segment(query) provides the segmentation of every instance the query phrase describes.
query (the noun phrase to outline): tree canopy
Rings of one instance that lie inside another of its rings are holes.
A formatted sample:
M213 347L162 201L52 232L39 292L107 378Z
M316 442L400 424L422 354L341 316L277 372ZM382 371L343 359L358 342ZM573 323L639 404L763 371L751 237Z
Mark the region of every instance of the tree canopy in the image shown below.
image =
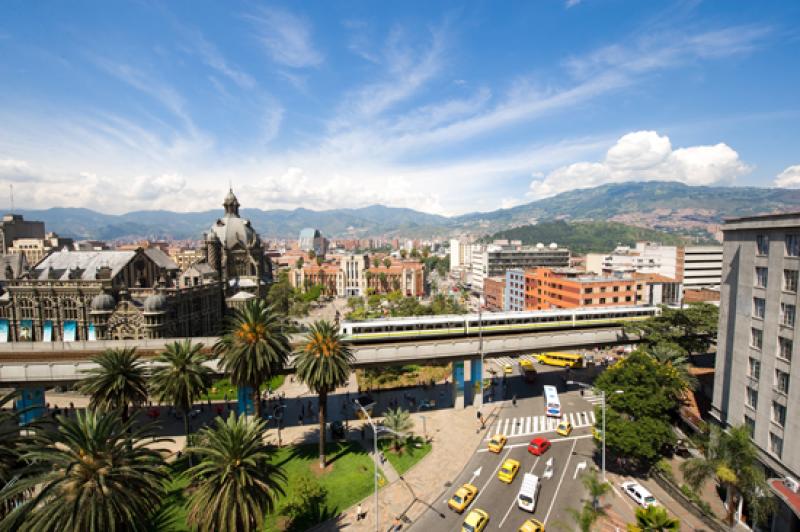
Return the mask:
M714 305L707 303L693 303L682 309L675 309L664 306L660 315L638 322L630 323L625 326L625 331L630 334L637 334L645 344L652 346L665 343L677 345L685 354L705 353L717 339L719 309Z

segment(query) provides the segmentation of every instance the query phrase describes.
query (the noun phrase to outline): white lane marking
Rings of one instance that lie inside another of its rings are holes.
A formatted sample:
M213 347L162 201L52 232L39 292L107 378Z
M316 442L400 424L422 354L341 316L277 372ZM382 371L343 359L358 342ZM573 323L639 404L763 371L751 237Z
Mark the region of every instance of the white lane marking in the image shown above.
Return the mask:
M517 498L515 497L499 525L499 526L502 531L503 525L510 513L511 509L515 506L517 502ZM535 461L534 465L530 469L529 473L533 473L533 472L541 457L542 456L538 456Z
M590 411L589 413L590 419L591 417L591 422L592 424L596 424L596 420L595 416L594 411Z
M505 422L504 426L503 433L504 434L508 435L509 419L506 419Z
M497 475L497 472L503 463L510 453L512 447L508 447L506 452L502 459L499 462L497 466L491 475L480 489L479 492L475 498L472 503L473 507L477 502L480 497L484 492L486 487L491 480Z
M529 433L531 429L531 424L532 418L533 417L529 416L527 418L526 416L525 431L527 433Z
M578 440L573 441L572 448L569 455L568 454L567 462L564 467L555 492L551 501L551 503L547 513L542 523L546 525L546 524L555 502L557 498L558 493L563 482L565 474L568 469L577 441Z
M564 437L557 439L550 440L551 444L589 438L594 437L590 434L585 434L587 435ZM508 444L503 448L507 449L511 449L521 447L526 447L530 444L527 442L516 444ZM476 451L478 453L489 452L487 448L483 448Z

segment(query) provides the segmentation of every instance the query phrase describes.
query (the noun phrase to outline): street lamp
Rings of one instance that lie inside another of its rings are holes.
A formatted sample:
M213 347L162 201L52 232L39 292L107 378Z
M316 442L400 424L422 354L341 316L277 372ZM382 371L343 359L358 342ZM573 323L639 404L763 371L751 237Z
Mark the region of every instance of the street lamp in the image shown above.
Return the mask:
M602 449L601 456L602 482L606 482L606 393L604 390L600 390L601 394L602 429L601 436ZM577 381L567 380L566 385L577 385L586 389L593 389L591 385ZM624 390L616 390L614 394L623 394Z
M357 398L353 400L353 401L363 413L366 417L367 421L373 430L373 451L374 473L374 493L375 515L375 528L376 532L379 532L379 522L378 479L377 446L377 430L376 426L368 412L360 403Z
M483 406L484 390L484 355L482 333L482 309L484 302L484 297L479 295L479 343L480 365L480 372L479 376L480 384L480 398L479 405Z

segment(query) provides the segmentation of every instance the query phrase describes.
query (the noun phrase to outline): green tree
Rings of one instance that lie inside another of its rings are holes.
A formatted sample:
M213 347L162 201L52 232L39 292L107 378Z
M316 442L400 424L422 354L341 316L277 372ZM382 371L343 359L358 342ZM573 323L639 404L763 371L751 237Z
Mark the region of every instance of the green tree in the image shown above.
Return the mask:
M314 260L316 257L317 256L315 251L312 249L311 251L310 249L307 253L309 260Z
M601 507L595 508L588 500L582 507L580 511L576 510L573 508L567 508L566 511L575 522L578 528L582 532L591 532L596 521L602 516L606 515L605 510Z
M672 372L680 389L676 390L677 397L682 397L684 392L696 389L698 383L697 379L690 371L691 366L688 357L679 345L669 342L654 344L649 350L650 355L670 372Z
M591 499L592 506L596 509L600 507L600 499L611 491L612 489L611 485L607 482L600 480L597 475L596 471L592 471L583 475L581 480Z
M379 268L381 262L379 257L375 256L373 256L372 260L372 264L374 268Z
M427 259L430 254L430 246L424 246L421 255L423 259Z
M210 387L213 377L211 370L203 364L209 359L202 351L203 343L192 344L191 339L181 341L176 341L167 345L165 349L155 360L156 364L150 379L150 388L154 396L159 402L172 404L182 415L184 422L184 430L188 444L189 431L189 413L194 402L198 400Z
M713 478L726 490L727 523L733 525L740 499L744 498L754 520L758 523L763 523L772 509L773 500L767 495L770 491L763 470L759 464L757 450L751 439L748 428L744 424L725 431L713 426L709 441L703 457L689 459L681 465L686 482L697 491L708 479Z
M392 431L388 433L388 438L392 440L395 450L399 451L414 425L414 423L410 416L410 412L399 407L395 409L388 409L384 418L384 426Z
M4 518L0 526L3 530L42 531L66 531L147 530L149 521L163 496L168 473L163 457L167 450L152 448L153 444L169 440L147 438L149 427L133 429L130 421L124 423L116 411L101 413L91 410L77 411L74 419L58 415L56 430L41 433L37 444L22 456L28 462L29 476L7 486L0 495L4 501L12 500L20 494L27 493L33 494Z
M327 398L329 393L348 382L354 357L348 346L342 342L337 328L328 321L322 320L312 324L304 340L296 354L294 363L297 377L319 396L319 427L320 435L319 442L320 468L324 469L326 465L325 451L326 431Z
M400 291L401 286L401 282L399 278L395 277L394 277L392 281L392 289L395 291Z
M625 328L626 332L640 336L647 346L652 346L662 343L670 343L679 346L686 354L705 353L716 339L717 334L718 310L716 306L706 303L691 303L686 308L676 309L662 306L660 315L638 322L626 324Z
M636 520L636 524L629 524L627 527L628 532L680 532L680 523L679 519L670 517L666 510L660 506L650 506L646 508L637 507L635 512Z
M105 411L118 411L121 415L123 423L129 420L129 405L136 407L146 402L148 396L146 380L147 373L144 364L134 348L109 349L96 356L92 357L91 361L99 367L84 371L86 377L77 383L78 390L82 393L90 396L89 408Z
M296 269L302 269L304 264L304 258L299 256L295 264Z
M400 252L401 259L405 260L407 258L408 254L407 250L405 249L401 249Z
M388 291L387 288L387 275L385 272L381 271L378 275L379 281L380 281L381 289L384 291Z
M282 469L271 461L271 448L264 442L265 420L231 413L226 421L218 417L213 426L204 428L199 432L199 444L188 449L201 460L186 472L190 479L190 491L187 520L190 527L204 531L233 530L244 532L263 530L265 513L274 511L276 494L282 495L286 477Z
M251 299L243 309L236 309L231 316L226 319L224 333L214 346L214 351L220 358L220 369L230 375L231 382L238 387L245 386L252 391L256 417L261 417L260 385L282 371L286 365L291 348L288 336L292 329L285 316L266 304L263 299Z
M280 513L290 519L288 530L305 530L317 523L323 521L319 517L325 516L327 512L326 504L327 490L307 470L292 479L288 491L289 499L280 509Z
M412 250L410 256L415 259L419 259L420 257L420 253L418 249L416 248L412 248Z
M4 489L12 484L30 476L30 470L22 457L34 442L32 438L23 434L20 430L21 419L20 412L9 407L9 403L13 402L19 395L19 391L12 391L0 397L0 490ZM0 520L4 517L26 498L30 493L23 492L14 497L0 499ZM34 430L38 427L28 424L27 428Z
M324 260L322 256L316 256L315 259L317 266L321 266Z
M392 263L391 259L389 257L385 257L383 260L383 264L387 269L390 268L390 267Z
M288 315L294 298L294 290L290 284L287 271L284 270L279 272L277 281L270 286L267 300L271 301L273 306L277 312L284 315Z

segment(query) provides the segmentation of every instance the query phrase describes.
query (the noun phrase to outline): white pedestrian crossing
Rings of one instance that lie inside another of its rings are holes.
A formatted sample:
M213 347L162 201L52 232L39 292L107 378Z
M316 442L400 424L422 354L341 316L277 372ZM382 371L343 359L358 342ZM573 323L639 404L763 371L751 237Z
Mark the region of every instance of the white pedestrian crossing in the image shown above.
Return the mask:
M583 397L584 400L592 404L596 405L601 404L603 399L601 395L596 395L590 392L586 392Z
M548 417L543 415L533 416L506 418L500 420L489 430L486 440L497 434L502 434L509 438L519 436L525 436L545 433L555 431L560 421L559 418ZM596 421L595 415L593 411L584 411L580 412L572 412L563 414L562 419L568 419L575 429L594 425Z

